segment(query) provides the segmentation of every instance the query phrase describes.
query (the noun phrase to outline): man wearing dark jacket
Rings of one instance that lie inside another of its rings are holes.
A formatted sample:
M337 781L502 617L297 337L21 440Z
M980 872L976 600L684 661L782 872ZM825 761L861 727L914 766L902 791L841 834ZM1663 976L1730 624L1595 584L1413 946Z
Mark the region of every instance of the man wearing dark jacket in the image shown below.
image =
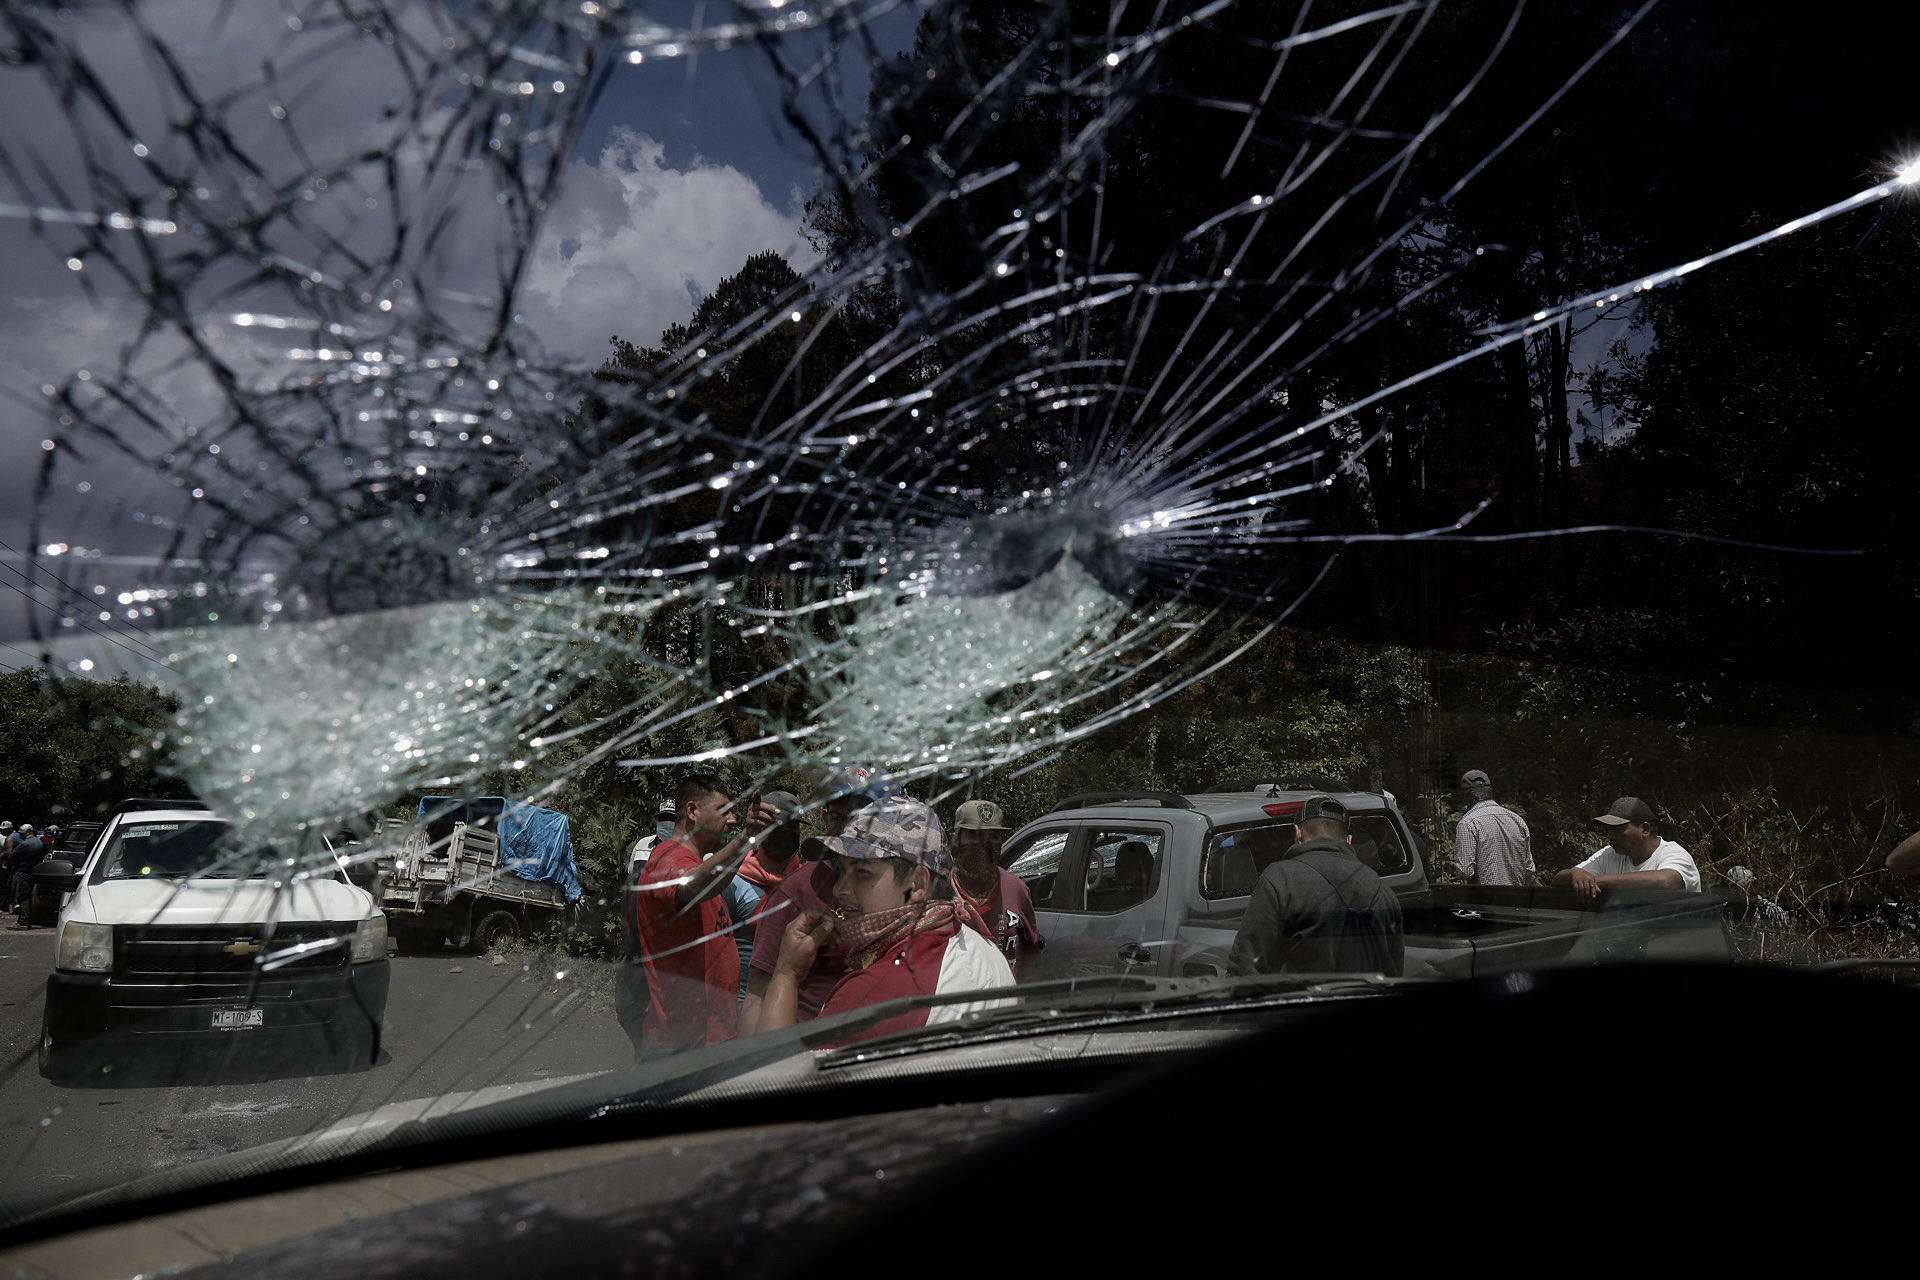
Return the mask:
M9 852L9 905L16 915L18 924L23 925L27 922L31 899L33 870L45 856L46 846L42 837L29 824L21 826L19 835Z
M1280 859L1267 866L1254 885L1246 916L1229 955L1228 968L1233 975L1265 973L1378 973L1399 977L1405 968L1401 913L1391 890L1353 854L1346 807L1332 796L1318 795L1307 799L1296 822L1295 842Z

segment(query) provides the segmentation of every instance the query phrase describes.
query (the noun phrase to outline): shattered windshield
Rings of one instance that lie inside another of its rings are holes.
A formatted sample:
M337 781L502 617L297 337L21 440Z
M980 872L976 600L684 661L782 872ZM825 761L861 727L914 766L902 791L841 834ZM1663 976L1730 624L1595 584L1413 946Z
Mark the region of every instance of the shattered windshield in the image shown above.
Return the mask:
M11 912L0 1220L291 1137L359 1132L397 1106L455 1111L586 1079L610 1098L702 1051L940 1051L978 1032L1011 1061L1054 1020L1153 1004L1125 1033L1139 1054L1340 992L1639 963L1847 965L1895 975L1915 950L1920 706L1909 673L1920 566L1911 526L1913 351L1920 346L1920 116L1908 91L1912 16L1835 18L1771 3L1129 0L166 0L0 8L0 385L10 409L0 485L0 856ZM119 820L90 876L72 844ZM208 821L142 818L200 804Z

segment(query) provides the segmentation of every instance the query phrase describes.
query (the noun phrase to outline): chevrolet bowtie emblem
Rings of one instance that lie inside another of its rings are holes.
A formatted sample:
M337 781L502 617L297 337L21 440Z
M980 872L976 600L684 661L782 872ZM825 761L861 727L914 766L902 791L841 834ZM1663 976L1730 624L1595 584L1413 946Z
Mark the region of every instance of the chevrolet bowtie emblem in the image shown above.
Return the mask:
M243 940L232 943L222 948L224 953L238 957L250 956L260 953L263 949L262 945Z

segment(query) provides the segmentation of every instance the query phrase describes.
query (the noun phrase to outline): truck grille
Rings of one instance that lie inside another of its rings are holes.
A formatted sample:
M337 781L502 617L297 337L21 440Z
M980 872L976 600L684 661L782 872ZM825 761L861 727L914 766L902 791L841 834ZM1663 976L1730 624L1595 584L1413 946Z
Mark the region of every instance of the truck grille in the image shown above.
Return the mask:
M271 975L343 970L350 965L351 929L333 924L281 924L268 933L264 927L243 925L209 926L123 925L115 928L114 964L116 974L141 978L190 980L227 976L247 980L271 962Z

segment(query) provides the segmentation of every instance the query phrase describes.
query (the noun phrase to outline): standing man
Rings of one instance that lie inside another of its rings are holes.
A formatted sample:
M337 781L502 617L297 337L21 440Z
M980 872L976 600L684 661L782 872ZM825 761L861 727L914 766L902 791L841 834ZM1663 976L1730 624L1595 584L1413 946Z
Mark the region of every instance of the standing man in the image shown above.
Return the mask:
M797 799L788 792L778 791L762 794L761 804L776 813L776 825L763 832L756 847L749 852L722 894L732 925L734 941L739 954L740 970L736 1007L743 1006L747 995L749 974L761 909L768 894L776 888L793 862L800 838L797 823L792 820L799 807Z
M739 1029L742 1036L757 1031L763 1002L780 954L783 934L796 917L808 913L831 914L835 872L830 860L789 862L791 869L760 906L745 1004L742 1010ZM823 779L814 794L814 803L821 809L827 837L839 837L853 815L876 801L897 795L897 788L872 770L854 766L836 770ZM797 1016L802 1021L815 1017L845 970L846 949L831 936L819 947L800 989Z
M630 852L630 879L636 879L652 849L670 836L677 822L677 816L671 796L662 799L657 807L654 831L636 841Z
M802 834L797 819L800 805L796 797L786 791L772 791L762 795L762 802L778 815L775 825L764 834L756 847L741 864L737 877L759 891L762 902L773 893L784 879L801 865L797 856Z
M1405 966L1401 911L1390 889L1352 853L1347 808L1333 796L1315 795L1305 800L1295 825L1295 842L1280 860L1267 866L1254 885L1246 916L1229 955L1228 968L1233 975L1277 973L1375 973L1400 977Z
M1027 884L999 865L1003 844L1009 832L1001 806L985 800L971 800L959 806L956 816L953 844L955 886L978 911L989 935L1005 954L1017 980L1023 957L1044 947Z
M649 1058L729 1040L735 1032L740 963L726 908L715 889L733 876L741 840L728 838L738 822L726 784L714 774L692 774L682 781L675 795L676 824L669 837L655 846L628 894L628 962L616 991L616 1015L635 1043L636 1056ZM766 825L770 813L763 804L748 819L756 828Z
M1648 803L1631 796L1618 798L1606 813L1593 819L1608 835L1608 843L1574 868L1557 872L1552 883L1572 887L1581 900L1596 901L1604 888L1656 888L1701 892L1701 881L1696 864L1685 847L1661 837L1657 815Z
M31 824L22 824L9 854L9 903L16 917L16 927L27 928L30 912L32 885L32 871L43 858L46 845Z
M1463 775L1459 784L1468 805L1456 828L1454 866L1463 878L1476 885L1537 885L1528 825L1520 815L1494 801L1489 775L1474 768Z
M819 1015L825 1017L904 997L1012 987L1014 979L1005 957L987 936L970 903L954 894L951 878L954 863L937 816L922 802L896 797L879 801L853 815L841 835L821 839L834 871L833 913L805 911L783 933L778 960L764 997L761 1026L768 1031L792 1026L799 1020L798 995L822 946L835 937L848 946L847 972L830 993ZM842 1044L959 1018L980 1003L919 1007L848 1034Z

